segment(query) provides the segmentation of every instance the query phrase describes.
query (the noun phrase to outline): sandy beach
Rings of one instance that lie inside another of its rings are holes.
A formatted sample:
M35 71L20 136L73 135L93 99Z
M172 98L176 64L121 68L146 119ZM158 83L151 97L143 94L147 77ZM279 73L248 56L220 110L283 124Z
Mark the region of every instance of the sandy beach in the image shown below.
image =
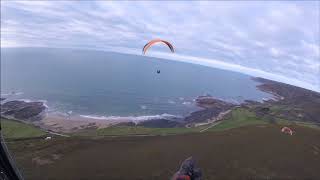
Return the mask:
M111 126L120 123L124 122L128 122L131 120L127 119L119 119L115 120L111 119L109 120L101 119L87 118L79 116L72 116L70 117L57 114L49 114L41 120L38 122L34 123L44 129L50 130L51 131L69 133L88 128L103 128Z

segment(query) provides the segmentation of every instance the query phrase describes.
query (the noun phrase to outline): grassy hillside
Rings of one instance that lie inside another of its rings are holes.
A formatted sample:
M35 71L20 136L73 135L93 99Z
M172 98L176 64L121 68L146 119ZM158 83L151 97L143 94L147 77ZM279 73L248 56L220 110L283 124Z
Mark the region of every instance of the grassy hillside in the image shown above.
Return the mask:
M150 128L138 126L116 126L94 130L85 130L81 132L75 134L75 135L94 136L115 136L138 135L169 135L176 134L195 133L199 132L204 129L211 125L204 125L196 127L188 128ZM255 113L249 111L249 110L242 108L233 109L232 112L225 117L225 119L215 126L207 130L210 131L225 130L229 129L236 128L249 125L268 124L269 122L261 119L256 116Z
M221 131L251 125L266 125L271 123L286 126L294 125L303 126L320 129L319 125L312 123L289 121L282 119L278 119L274 122L270 121L265 117L262 118L257 116L256 114L248 109L244 108L236 108L226 115L223 120L219 122L214 126L213 126L205 131ZM106 128L99 129L97 130L93 129L89 129L83 130L73 134L79 136L116 136L139 135L171 135L175 134L196 133L211 126L210 124L196 127L188 128L150 128L139 126L114 126Z
M113 126L108 128L96 129L98 130L92 129L82 130L73 134L75 136L121 136L140 135L168 135L181 134L198 132L202 129L200 127L198 128L151 128L139 126Z
M295 125L307 127L315 129L320 130L320 125L315 123L308 122L294 121L290 121L282 119L278 119L276 122L277 124L285 126L290 126Z
M4 138L26 138L43 136L47 133L43 131L36 127L20 122L12 120L10 120L2 118L1 120L2 132Z
M228 114L222 122L213 127L207 130L210 130L208 131L224 130L241 127L243 126L252 125L266 124L269 123L259 118L255 115L255 113L249 111L249 110L242 108L238 108L234 110L229 114Z
M161 180L170 178L179 167L181 162L189 156L193 156L203 171L204 179L283 179L320 179L319 165L320 161L320 131L311 128L294 125L290 126L297 132L292 136L281 133L281 126L276 124L267 124L262 126L251 125L222 131L186 134L171 136L133 137L102 137L98 138L88 137L54 138L50 141L45 141L38 139L25 140L9 144L9 149L13 152L13 156L26 179L57 179L108 179L113 180L120 179Z
M320 163L320 127L314 124L288 121L282 118L272 123L266 119L257 117L255 113L245 108L236 108L222 121L205 132L199 133L201 129L209 126L205 126L194 128L149 128L137 126L116 126L97 130L91 129L75 134L84 136L62 137L56 137L49 141L35 138L8 143L9 149L26 179L41 179L45 177L49 179L117 179L169 179L185 158L192 156L196 159L204 174L204 179L320 179L320 173L317 168ZM14 138L37 137L46 133L35 127L11 120L1 120L5 137ZM281 133L282 126L289 126L296 132L291 136ZM134 137L131 135L170 135L177 134L173 136ZM119 137L107 137L109 136L121 136Z

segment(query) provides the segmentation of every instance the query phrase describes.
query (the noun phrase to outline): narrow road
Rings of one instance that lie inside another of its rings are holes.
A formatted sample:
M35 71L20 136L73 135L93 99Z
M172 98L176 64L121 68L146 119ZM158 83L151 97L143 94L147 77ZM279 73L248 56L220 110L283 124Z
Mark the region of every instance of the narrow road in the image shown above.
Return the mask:
M47 133L59 136L66 137L70 137L70 135L67 135L53 132L47 131Z
M209 126L201 130L200 131L200 132L204 132L209 129L217 125L223 121L217 121L219 122L215 122L213 123Z
M231 110L228 110L224 112L221 112L213 123L208 127L201 130L200 131L200 132L204 132L209 129L219 124L220 123L221 123L222 118L227 114L231 112Z

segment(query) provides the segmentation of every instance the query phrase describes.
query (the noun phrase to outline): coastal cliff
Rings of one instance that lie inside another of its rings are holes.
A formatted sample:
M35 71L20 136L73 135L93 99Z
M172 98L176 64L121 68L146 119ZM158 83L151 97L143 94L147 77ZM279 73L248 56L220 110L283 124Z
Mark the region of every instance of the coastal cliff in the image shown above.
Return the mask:
M43 115L43 113L46 108L43 102L28 102L16 100L12 101L9 101L2 104L1 105L1 116L14 119L26 121L32 121L41 120Z

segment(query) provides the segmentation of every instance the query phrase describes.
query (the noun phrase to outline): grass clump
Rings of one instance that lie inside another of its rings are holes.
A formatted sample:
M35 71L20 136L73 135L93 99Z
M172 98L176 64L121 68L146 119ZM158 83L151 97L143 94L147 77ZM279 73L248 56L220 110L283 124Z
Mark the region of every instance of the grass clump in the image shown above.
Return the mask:
M34 126L17 121L13 120L6 119L2 118L1 121L1 131L4 138L24 138L37 137L46 135L46 132L45 132L38 128Z

